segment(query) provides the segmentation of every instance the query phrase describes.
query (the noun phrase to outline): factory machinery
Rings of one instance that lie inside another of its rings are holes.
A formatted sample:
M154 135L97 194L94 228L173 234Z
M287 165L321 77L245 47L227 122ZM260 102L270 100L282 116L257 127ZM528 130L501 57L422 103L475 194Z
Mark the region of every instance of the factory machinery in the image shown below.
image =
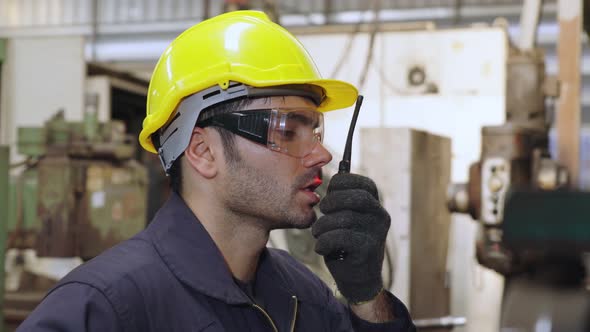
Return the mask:
M27 159L18 166L23 170L10 179L8 198L8 217L6 245L2 244L6 249L6 290L3 309L8 329L15 328L39 302L50 287L73 268L119 242L128 238L145 227L148 178L146 169L134 159L136 148L135 139L126 133L125 124L115 120L105 123L98 123L96 110L97 96L88 96L86 103L86 111L82 122L67 122L62 110L47 121L42 128L18 128L18 152Z
M502 331L590 331L590 297L587 290L585 252L590 251L590 193L574 190L566 170L551 157L548 151L549 124L546 108L546 98L557 96L557 89L545 75L543 54L537 47L525 51L511 45L507 64L506 122L502 125L482 127L481 159L470 166L468 183L451 185L449 192L449 207L452 212L468 213L479 225L476 253L479 263L504 275L506 280L501 323Z

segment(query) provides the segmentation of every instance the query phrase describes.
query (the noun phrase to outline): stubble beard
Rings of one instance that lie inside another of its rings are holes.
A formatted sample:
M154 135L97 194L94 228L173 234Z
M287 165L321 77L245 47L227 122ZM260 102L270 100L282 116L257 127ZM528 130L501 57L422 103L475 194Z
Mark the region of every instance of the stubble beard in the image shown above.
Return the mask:
M278 182L276 178L258 169L248 166L242 160L229 164L227 182L224 187L226 191L225 200L226 206L235 214L241 215L246 219L253 219L258 225L269 231L274 229L293 228L302 229L310 227L317 218L313 207L302 209L294 200L300 188L313 178L317 171L304 174L297 177L291 186Z

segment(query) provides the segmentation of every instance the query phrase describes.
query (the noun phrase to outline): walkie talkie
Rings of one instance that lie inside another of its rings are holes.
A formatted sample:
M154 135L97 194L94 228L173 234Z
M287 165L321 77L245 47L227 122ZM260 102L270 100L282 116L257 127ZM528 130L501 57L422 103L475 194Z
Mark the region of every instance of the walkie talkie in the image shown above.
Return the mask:
M357 99L353 115L349 129L346 143L343 155L343 159L340 161L339 166L338 174L343 174L350 173L352 142L354 132L357 120L363 100L363 96L359 95Z
M353 136L357 120L363 100L363 96L359 95L357 99L353 115L349 129L346 143L343 155L343 159L340 161L339 166L338 174L345 174L350 173L351 165L352 144ZM344 260L347 255L346 251L340 250L332 254L326 256L325 259L329 261L334 260Z

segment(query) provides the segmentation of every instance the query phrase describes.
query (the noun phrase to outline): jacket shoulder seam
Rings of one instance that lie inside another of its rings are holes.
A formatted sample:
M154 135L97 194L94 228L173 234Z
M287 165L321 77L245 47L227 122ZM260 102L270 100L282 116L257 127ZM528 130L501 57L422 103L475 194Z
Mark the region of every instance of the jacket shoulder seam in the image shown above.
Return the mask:
M124 319L124 316L130 316L130 314L125 310L119 310L113 302L113 300L104 290L97 286L89 282L82 281L78 280L69 281L65 282L54 288L45 295L45 297L49 296L52 293L58 289L63 287L67 285L74 284L84 285L89 287L95 290L103 296L109 304L115 313L121 327L122 325L125 331L129 326L125 323L131 321L132 321L132 317L128 317L128 320ZM106 285L105 289L110 289L110 287Z

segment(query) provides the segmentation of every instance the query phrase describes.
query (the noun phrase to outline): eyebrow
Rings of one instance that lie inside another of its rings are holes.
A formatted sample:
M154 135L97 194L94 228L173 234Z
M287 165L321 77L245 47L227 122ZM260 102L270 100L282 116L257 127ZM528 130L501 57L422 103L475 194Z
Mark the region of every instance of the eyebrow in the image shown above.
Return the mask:
M315 129L319 124L319 122L318 117L310 117L303 114L299 114L295 112L290 114L289 115L290 118L298 121L305 125L309 125L311 124Z
M307 111L318 112L312 109L300 108L293 107L291 108L264 108L244 109L240 111L241 112L269 111L274 110L291 110L294 112L290 112L288 116L292 119L296 120L305 125L312 125L315 129L319 126L320 121L319 120L319 116L312 116L314 117L307 116L297 111Z

